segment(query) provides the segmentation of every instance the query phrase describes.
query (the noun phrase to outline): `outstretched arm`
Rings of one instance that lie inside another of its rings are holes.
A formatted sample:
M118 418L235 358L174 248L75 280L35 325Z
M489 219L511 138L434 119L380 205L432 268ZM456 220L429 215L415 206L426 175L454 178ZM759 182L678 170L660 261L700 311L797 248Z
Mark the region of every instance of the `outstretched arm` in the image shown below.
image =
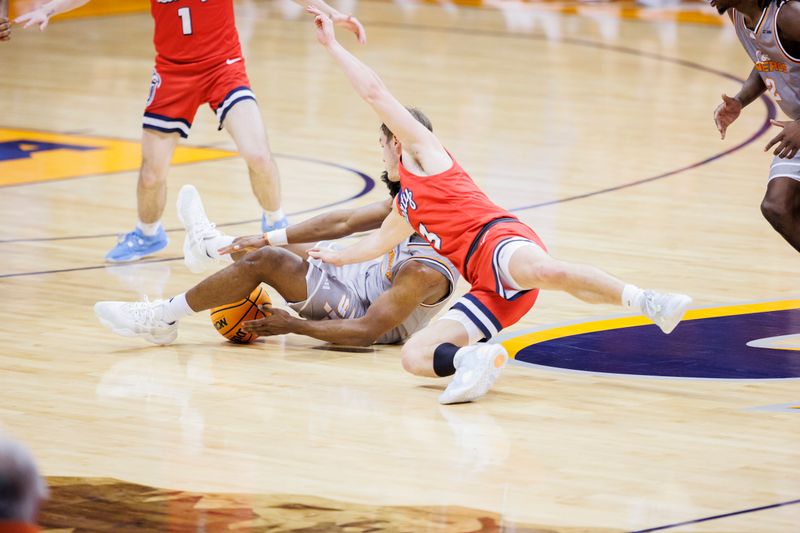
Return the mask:
M51 17L75 9L84 5L90 0L52 0L37 8L16 18L15 23L24 23L24 29L34 25L38 25L40 30L44 30L47 26Z
M352 246L341 250L325 249L313 249L308 251L309 257L322 260L324 262L336 265L364 262L378 257L386 253L409 236L415 232L409 223L393 208L383 222L379 230L362 239Z
M415 119L409 112L389 91L383 82L373 70L350 53L336 41L330 18L318 9L309 6L308 11L315 15L315 22L318 39L342 68L356 92L371 106L381 120L401 143L404 151L414 158L427 173L434 174L447 170L452 164L452 160L433 133Z
M442 274L416 261L408 261L397 274L391 288L372 303L363 317L355 319L313 321L295 317L282 310L270 309L272 314L264 319L243 323L244 330L263 336L294 333L308 336L331 343L354 346L367 346L376 342L380 336L403 323L420 304L428 302L433 303L447 296L449 289L449 282Z
M353 209L345 209L322 214L282 230L277 230L261 235L255 235L240 237L234 240L232 244L219 250L220 254L226 254L253 250L268 245L275 245L309 243L315 243L322 240L331 240L349 236L355 233L377 229L392 209L392 199ZM281 231L285 231L285 235L281 235Z

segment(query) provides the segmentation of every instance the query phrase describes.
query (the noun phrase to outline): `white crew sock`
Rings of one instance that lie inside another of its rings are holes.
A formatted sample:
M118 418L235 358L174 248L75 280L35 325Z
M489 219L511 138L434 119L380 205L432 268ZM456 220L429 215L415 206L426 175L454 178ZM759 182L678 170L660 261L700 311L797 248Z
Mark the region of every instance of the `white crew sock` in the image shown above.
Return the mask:
M636 286L635 285L627 284L623 289L621 302L623 307L628 310L641 311L641 307L644 291Z
M160 220L153 223L145 223L139 220L136 225L138 229L140 229L143 234L147 236L155 236L158 232L161 225Z
M273 224L276 222L285 218L285 215L281 207L275 211L271 211L265 210L264 211L266 218L268 224Z
M164 307L163 318L167 323L172 323L185 317L190 316L196 313L189 305L186 299L186 293L182 293L168 300Z

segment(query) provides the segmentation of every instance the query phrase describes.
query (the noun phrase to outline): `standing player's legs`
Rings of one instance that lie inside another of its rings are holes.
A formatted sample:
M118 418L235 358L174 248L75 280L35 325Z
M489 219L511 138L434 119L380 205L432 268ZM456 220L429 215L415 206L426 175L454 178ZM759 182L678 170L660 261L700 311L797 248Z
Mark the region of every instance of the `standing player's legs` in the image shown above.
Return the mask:
M800 253L800 171L795 176L772 176L768 183L767 190L761 204L761 210L763 215L776 231L796 250ZM795 158L789 165L796 164L800 170L800 158Z
M122 237L118 243L106 256L108 262L121 262L134 261L167 247L168 240L160 221L166 202L166 179L172 157L180 138L179 133L168 133L144 128L142 138L142 160L137 185L137 200L138 222L136 228Z
M238 102L227 113L224 120L224 127L228 130L236 145L239 152L247 163L252 190L265 213L262 224L264 232L289 226L288 222L281 209L281 198L280 175L270 149L266 132L261 117L258 105L254 100L249 99Z

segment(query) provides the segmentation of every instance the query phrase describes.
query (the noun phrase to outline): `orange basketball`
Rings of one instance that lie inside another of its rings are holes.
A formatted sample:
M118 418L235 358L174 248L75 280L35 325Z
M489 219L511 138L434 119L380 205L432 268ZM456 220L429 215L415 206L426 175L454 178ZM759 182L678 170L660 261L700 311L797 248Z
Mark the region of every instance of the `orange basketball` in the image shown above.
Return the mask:
M258 335L246 332L241 327L242 322L263 318L267 315L257 307L264 304L271 305L271 301L267 293L260 285L246 298L237 302L217 307L210 310L211 321L218 332L232 342L237 343L249 343L256 339Z

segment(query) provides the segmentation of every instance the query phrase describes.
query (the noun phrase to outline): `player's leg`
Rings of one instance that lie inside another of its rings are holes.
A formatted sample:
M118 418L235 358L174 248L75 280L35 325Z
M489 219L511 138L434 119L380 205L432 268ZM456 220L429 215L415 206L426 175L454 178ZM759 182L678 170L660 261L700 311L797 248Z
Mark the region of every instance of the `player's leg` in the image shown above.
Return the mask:
M443 404L468 402L485 395L498 377L508 358L507 352L501 344L477 343L483 339L488 339L503 327L481 300L493 299L501 303L502 298L482 290L474 290L461 298L443 317L411 337L404 346L402 352L402 361L404 369L416 375L432 377L454 376L438 401ZM532 305L536 295L528 298L524 305Z
M761 210L763 215L776 231L796 250L800 252L800 177L776 176L770 179L766 192L761 204Z
M568 262L555 259L534 242L524 243L517 242L515 246L498 247L496 251L496 259L502 284L513 289L527 290L536 288L546 290L558 290L567 292L580 299L589 303L601 303L621 305L628 309L641 312L656 323L665 333L669 333L677 326L691 302L691 298L683 294L660 293L650 290L643 290L633 285L626 283L594 266Z
M160 221L166 202L166 179L172 156L180 138L177 133L166 133L144 128L142 139L142 160L137 185L137 198L138 220L136 228L123 236L117 244L106 256L108 262L121 262L134 261L167 247L168 239Z
M157 344L168 344L176 338L178 321L195 313L242 299L248 296L253 289L263 282L273 287L288 301L301 301L307 298L306 275L308 264L295 254L279 248L266 247L253 252L204 280L186 292L164 301L145 302L98 302L95 306L95 313L103 324L116 333L127 336L139 336Z
M223 124L233 139L240 154L247 163L252 190L264 212L262 219L262 228L264 232L287 227L288 222L281 208L281 191L279 170L270 149L267 136L258 106L254 99L245 99L232 106L226 113Z

